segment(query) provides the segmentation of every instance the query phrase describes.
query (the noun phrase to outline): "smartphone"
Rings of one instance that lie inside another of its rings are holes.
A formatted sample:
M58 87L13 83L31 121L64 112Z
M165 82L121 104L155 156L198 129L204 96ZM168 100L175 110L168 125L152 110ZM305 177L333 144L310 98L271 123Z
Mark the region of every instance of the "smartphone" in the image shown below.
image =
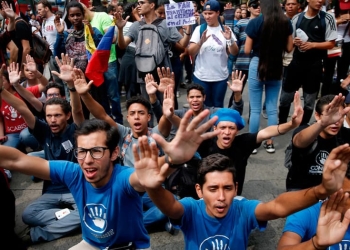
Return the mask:
M57 219L58 220L59 220L63 218L69 214L70 214L70 210L67 208L60 210L56 212L55 211L55 215Z

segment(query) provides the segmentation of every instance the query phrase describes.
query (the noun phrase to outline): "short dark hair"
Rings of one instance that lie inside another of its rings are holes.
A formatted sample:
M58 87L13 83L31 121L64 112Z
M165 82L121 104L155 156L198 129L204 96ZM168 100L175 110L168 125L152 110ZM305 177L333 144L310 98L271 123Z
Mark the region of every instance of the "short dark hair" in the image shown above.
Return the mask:
M41 0L36 4L42 4L44 8L47 7L48 7L51 12L52 12L52 7L51 3L47 0Z
M170 1L168 0L158 0L158 4L157 8L158 8L165 5L166 4L170 4Z
M149 114L151 110L151 105L149 101L143 97L141 96L134 96L132 97L126 101L126 106L127 112L129 108L132 104L137 103L138 103L146 107Z
M56 88L59 89L60 94L62 97L65 96L65 91L63 86L62 85L55 82L49 82L45 88L45 92L44 90L45 96L47 96L47 91L52 88Z
M85 120L81 125L76 131L75 134L75 140L76 144L74 145L78 145L77 142L77 138L80 136L84 135L88 135L92 133L101 131L106 132L106 145L110 151L111 152L113 152L118 145L119 140L120 136L116 127L112 127L109 123L105 122L105 121L94 118L89 120Z
M154 3L155 7L154 5L154 10L155 10L159 7L158 2L158 0L149 0L147 1L151 4L152 3Z
M68 14L70 8L75 8L73 7L79 8L83 15L85 14L85 12L84 8L80 2L76 1L72 1L68 3L66 7L67 13Z
M111 5L108 5L107 9L107 13L111 13L109 12L114 11L116 10L115 6Z
M197 181L201 188L202 188L204 184L206 181L205 177L207 173L213 172L215 171L224 172L228 172L232 173L233 179L234 184L235 182L236 170L233 163L230 158L221 154L217 153L216 153L203 158L203 159L198 170L197 177Z
M65 99L59 98L57 96L46 101L45 105L44 106L44 110L46 114L46 107L50 105L60 105L63 111L66 115L71 112L71 107L69 102Z
M198 84L190 84L187 88L187 96L188 96L190 91L194 89L197 90L199 90L204 97L205 95L205 91L204 87Z
M324 106L329 104L334 99L335 95L326 95L322 97L317 101L315 108L315 112L319 113L317 114L322 114L323 110L323 108Z

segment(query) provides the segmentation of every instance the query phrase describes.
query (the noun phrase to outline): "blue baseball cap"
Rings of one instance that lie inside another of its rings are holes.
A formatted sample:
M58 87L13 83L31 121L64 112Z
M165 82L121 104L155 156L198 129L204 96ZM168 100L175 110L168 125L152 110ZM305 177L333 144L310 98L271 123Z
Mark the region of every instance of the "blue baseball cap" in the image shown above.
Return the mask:
M220 3L218 1L214 0L210 0L206 2L204 6L203 11L220 11Z
M218 118L218 119L215 124L215 127L219 122L226 121L235 123L239 131L240 130L245 127L245 122L243 118L241 116L238 111L228 108L222 108L220 109L211 115L211 117L217 116Z

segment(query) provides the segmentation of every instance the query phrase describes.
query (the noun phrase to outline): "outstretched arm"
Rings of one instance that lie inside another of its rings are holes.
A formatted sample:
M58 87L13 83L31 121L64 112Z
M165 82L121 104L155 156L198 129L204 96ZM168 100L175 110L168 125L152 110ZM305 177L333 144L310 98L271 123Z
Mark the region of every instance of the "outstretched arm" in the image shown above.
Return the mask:
M139 137L139 147L140 155L138 152L136 145L133 145L133 151L135 162L134 166L135 168L135 176L134 177L141 186L145 188L150 197L155 204L164 214L173 219L180 219L184 212L183 206L175 199L172 193L162 187L162 185L169 174L168 164L158 165L158 150L155 143L149 144L146 136ZM135 186L136 181L130 184Z
M270 126L264 129L259 131L257 137L257 143L261 143L263 141L275 136L282 135L295 128L299 126L302 120L303 114L303 109L300 103L300 96L298 90L295 94L294 99L294 112L292 116L292 118L289 122L282 124Z
M118 29L118 45L121 49L125 49L130 43L131 41L130 37L126 36L123 35L123 29L126 24L126 23L129 18L129 16L124 20L122 17L121 13L117 12L114 15L114 21Z
M93 82L94 81L90 81L88 84L85 79L86 78L80 78L79 81L74 81L74 85L77 92L80 96L82 100L85 104L88 109L94 117L98 119L103 120L110 124L111 126L116 127L118 126L116 122L108 115L107 114L102 106L97 102L94 99L90 94L89 91Z
M345 235L349 225L350 215L350 210L348 209L345 214L343 218L342 217L349 195L348 193L343 194L343 192L339 191L331 196L329 200L325 201L322 205L319 216L316 235L306 241L302 242L302 238L299 234L292 232L288 231L284 232L279 242L277 250L314 250L315 248L320 249L325 249L329 246L333 245L341 241Z
M32 129L34 128L36 119L32 112L29 109L25 103L19 98L10 93L6 90L4 89L1 93L1 97L10 105L18 111L22 116L26 123L28 127ZM18 64L14 63L11 63L8 68L9 75L9 79L11 84L18 84L20 77L20 73ZM2 76L2 70L3 72L4 68L3 66L0 71L0 72ZM0 80L0 87L2 87L2 80Z
M34 157L24 154L18 150L14 148L5 146L0 146L0 166L7 169L12 171L16 171L28 175L32 175L45 180L50 180L50 173L48 161L38 157Z
M40 93L44 92L46 87L48 83L48 81L43 74L38 71L36 65L36 64L33 58L28 54L25 59L26 59L26 63L23 64L27 67L27 69L33 73L39 82L38 88L39 86L39 91Z
M322 199L324 199L336 192L342 187L345 174L347 170L347 166L350 160L350 148L348 144L344 144L332 150L324 165L323 175L321 184L312 188L291 192L287 192L280 195L275 199L269 202L259 204L256 208L255 213L257 220L261 221L274 220L272 219L282 218L312 205Z
M350 109L349 107L343 109L343 105L345 97L343 97L341 93L340 95L335 96L331 103L325 106L324 111L320 114L316 114L319 118L316 123L315 123L303 130L296 134L293 138L293 143L295 147L301 148L305 148L309 146L318 136L323 129L332 124L339 122Z
M79 95L78 94L74 88L74 80L77 80L77 74L80 80L80 75L79 71L73 71L74 61L75 60L71 58L66 54L65 56L62 52L61 57L61 62L56 55L55 59L60 70L60 73L56 72L57 71L52 71L52 75L53 74L57 76L63 81L66 83L70 92L70 103L72 107L72 112L73 120L75 124L80 125L85 119L83 114L82 107ZM85 78L84 74L82 74L84 79L86 79Z

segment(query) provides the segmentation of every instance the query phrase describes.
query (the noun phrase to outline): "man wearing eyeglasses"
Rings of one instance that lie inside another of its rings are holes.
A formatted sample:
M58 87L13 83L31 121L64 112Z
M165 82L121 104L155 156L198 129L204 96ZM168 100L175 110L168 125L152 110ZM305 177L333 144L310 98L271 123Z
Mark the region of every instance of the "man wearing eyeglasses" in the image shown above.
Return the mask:
M15 149L0 145L0 166L26 174L38 176L43 179L50 180L56 183L66 184L72 193L77 205L80 216L83 240L78 244L70 248L71 250L102 249L112 249L125 243L132 242L134 247L130 249L150 249L149 237L144 227L141 197L141 193L145 191L139 182L134 169L114 163L118 158L120 149L118 145L119 137L118 129L101 120L94 119L83 122L76 132L76 147L68 152L73 153L77 159L78 164L70 161L48 161L40 158L28 156ZM205 111L189 122L193 112L189 111L182 120L179 131L173 141L169 143L159 136L152 136L160 145L174 164L180 164L190 159L201 142L216 135L216 132L206 133L207 129L212 126L217 118L213 118L201 126L200 122L210 113ZM136 152L136 144L132 149Z
M45 121L40 119L33 114L22 100L13 97L10 93L5 90L1 92L1 97L14 107L24 119L29 129L29 132L32 133L44 150L44 158L47 160L64 160L76 162L73 152L75 145L74 134L77 128L84 120L84 118L79 97L72 86L74 86L72 79L65 79L70 90L72 108L68 101L62 98L56 97L47 100L44 106L45 116ZM22 215L22 219L24 223L30 226L20 236L27 244L36 243L42 241L51 241L62 237L72 232L80 227L80 219L74 199L67 186L63 183L54 183L46 179L43 185L43 195L27 206ZM70 72L69 67L71 60L63 54L64 68L59 60L57 60L58 64L61 68L60 78L65 73ZM68 208L70 212L67 216L61 219L56 216L56 212L62 210L62 208ZM17 70L17 75L11 67L9 68L10 82L13 84L15 80L20 78L13 79L13 76L19 75ZM74 123L70 124L68 122L72 114ZM59 93L50 92L54 96Z

